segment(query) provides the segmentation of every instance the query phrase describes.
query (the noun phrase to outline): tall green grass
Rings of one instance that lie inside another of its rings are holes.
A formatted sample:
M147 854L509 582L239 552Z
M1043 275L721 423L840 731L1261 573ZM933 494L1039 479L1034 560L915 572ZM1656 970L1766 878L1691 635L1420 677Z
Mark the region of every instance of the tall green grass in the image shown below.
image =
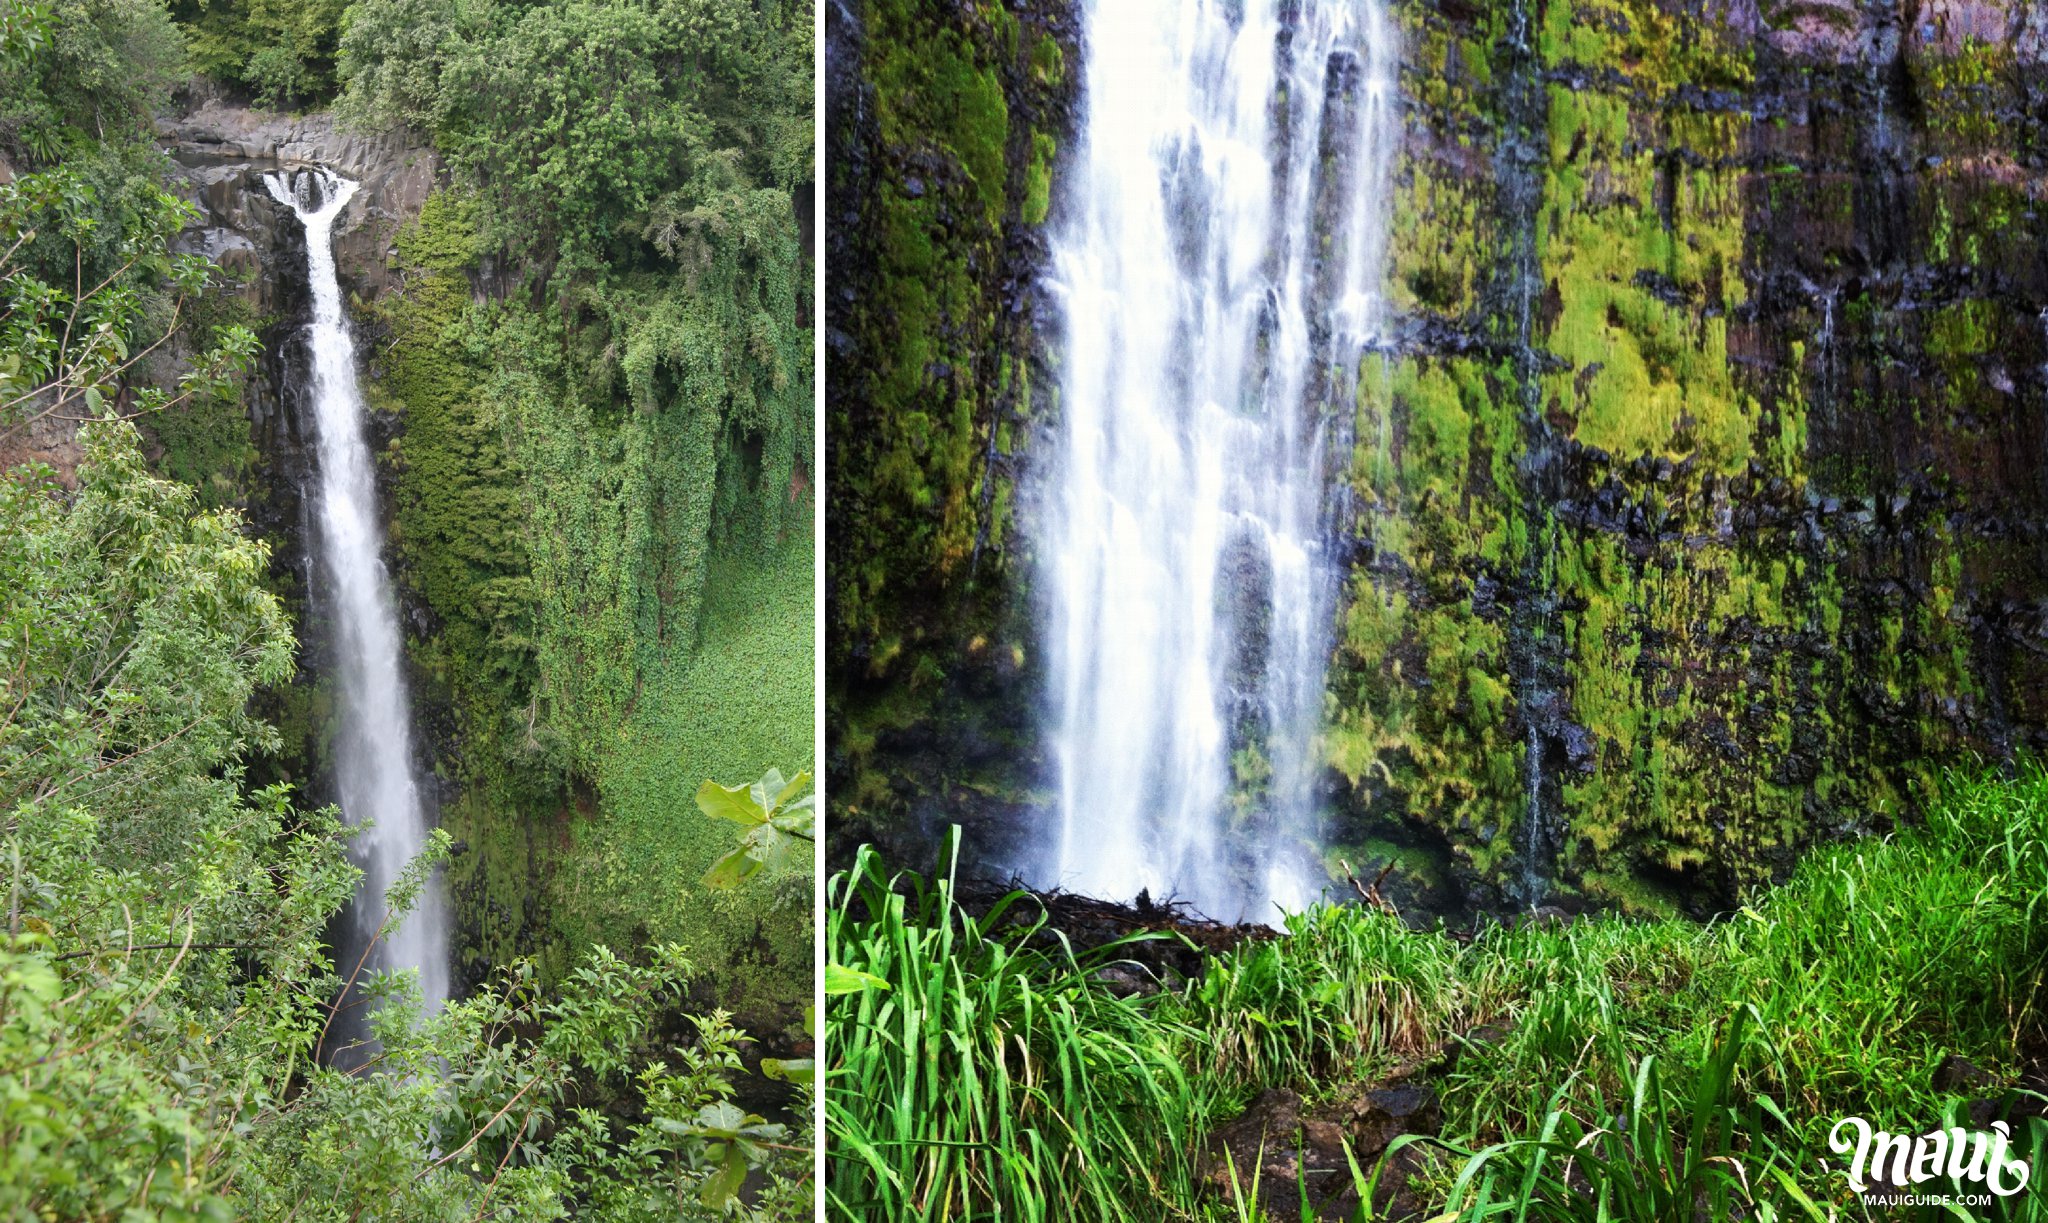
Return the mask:
M1323 908L1290 917L1278 936L1215 957L1186 988L1145 999L1114 998L1091 974L1123 947L1077 955L1041 923L961 913L948 880L886 879L869 853L831 882L830 957L889 985L837 999L828 1010L830 1205L837 1217L880 1219L1246 1219L1251 1196L1220 1202L1196 1185L1191 1159L1203 1136L1260 1087L1289 1085L1310 1097L1422 1067L1444 1096L1445 1132L1429 1143L1446 1218L1548 1220L1694 1217L1764 1219L1867 1217L1825 1158L1827 1129L1846 1114L1913 1135L1957 1116L1966 1096L1936 1088L1936 1067L1957 1054L2009 1084L2021 1049L2043 1047L2044 971L2048 971L2048 776L2033 768L2012 779L1957 776L1923 827L1813 852L1789 881L1715 923L1597 917L1566 926L1524 924L1494 928L1465 945L1362 908ZM2014 1136L2022 1150L2048 1141L2047 1125Z
M1104 1220L1157 1218L1157 1203L1191 1198L1191 1156L1206 1092L1188 1070L1186 1054L1200 1034L1147 999L1114 997L1091 981L1090 973L1117 956L1117 944L1079 956L1055 933L1040 940L1044 917L1004 926L1014 895L976 919L957 907L950 875L930 883L904 874L885 880L876 857L863 849L852 868L829 883L828 940L832 959L888 983L841 997L828 1009L832 1068L826 1114L835 1139L827 1205L836 1216L899 1220L990 1218Z

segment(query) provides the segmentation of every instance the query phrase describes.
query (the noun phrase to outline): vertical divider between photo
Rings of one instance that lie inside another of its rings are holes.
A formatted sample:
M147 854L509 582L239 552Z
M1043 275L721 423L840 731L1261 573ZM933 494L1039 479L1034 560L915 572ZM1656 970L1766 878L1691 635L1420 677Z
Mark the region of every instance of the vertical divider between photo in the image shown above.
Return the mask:
M812 473L814 567L814 788L819 816L814 847L812 1034L816 1075L813 1097L813 1137L814 1214L818 1223L825 1221L825 1147L824 1076L828 1068L823 1040L825 1031L824 990L826 860L825 855L826 768L825 615L826 582L824 469L826 464L824 295L825 291L825 124L824 107L825 35L823 2L814 6L813 149L813 240L812 244L813 314L814 461L818 469Z

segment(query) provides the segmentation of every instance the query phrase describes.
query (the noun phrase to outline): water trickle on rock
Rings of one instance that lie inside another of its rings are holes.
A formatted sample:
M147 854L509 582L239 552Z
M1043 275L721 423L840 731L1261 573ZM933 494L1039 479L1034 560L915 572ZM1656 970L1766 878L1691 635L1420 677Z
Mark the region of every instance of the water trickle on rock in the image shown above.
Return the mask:
M1557 524L1551 509L1559 499L1559 447L1544 414L1542 383L1543 359L1537 343L1534 305L1544 283L1538 253L1538 229L1543 209L1542 138L1547 129L1546 92L1532 29L1536 16L1527 0L1518 0L1510 9L1503 100L1508 135L1497 149L1496 177L1511 242L1500 273L1511 308L1507 319L1525 449L1518 476L1533 517L1530 548L1519 577L1525 588L1509 627L1510 674L1523 733L1520 879L1514 884L1519 903L1533 910L1545 901L1556 848L1552 834L1557 780L1550 769L1550 749L1562 681L1552 568Z
M1332 550L1342 516L1332 476L1348 463L1357 368L1378 335L1390 165L1398 142L1398 37L1380 4L1318 0L1096 0L1086 8L1086 110L1050 274L1064 321L1061 434L1038 528L1059 799L1044 858L1027 871L1043 882L1102 897L1177 896L1215 917L1265 919L1314 899L1321 873L1315 755L1340 569Z
M384 892L425 844L429 823L414 774L409 702L401 665L401 641L389 575L381 559L382 541L373 465L351 334L341 300L332 246L333 223L356 190L356 184L321 169L266 174L265 187L300 219L305 229L312 314L305 333L308 352L302 401L310 407L316 451L315 485L309 499L316 526L312 596L332 623L334 668L339 690L334 756L339 803L348 824L367 827L354 840L353 853L365 876L348 930L337 948L337 965L345 981L385 918ZM410 915L378 941L368 967L416 971L427 1009L435 1012L448 997L447 915L437 886L429 886ZM349 1033L360 1033L362 1015L343 1005Z

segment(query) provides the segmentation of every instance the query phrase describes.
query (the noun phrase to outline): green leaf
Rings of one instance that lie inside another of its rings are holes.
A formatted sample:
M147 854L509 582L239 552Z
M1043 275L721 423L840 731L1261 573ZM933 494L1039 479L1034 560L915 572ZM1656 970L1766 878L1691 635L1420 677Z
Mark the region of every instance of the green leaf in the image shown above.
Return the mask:
M718 890L730 889L739 885L762 869L763 863L754 856L750 846L742 845L718 859L699 880L703 886Z
M771 809L781 809L807 786L811 778L810 770L802 770L775 794ZM779 776L772 769L769 776ZM766 784L768 778L764 777L762 782ZM809 803L808 796L803 802Z
M765 823L768 818L768 811L755 801L750 786L727 787L706 779L695 795L696 803L704 814L712 818L725 820L749 827Z
M815 1062L811 1059L786 1059L764 1058L761 1063L761 1071L768 1079L795 1083L801 1085L811 1085L815 1080Z
M752 1121L759 1120L728 1101L717 1101L701 1107L696 1118L700 1132L707 1136L728 1138L737 1134Z
M833 996L864 992L877 989L886 990L892 988L886 980L873 974L836 964L828 963L825 968L824 981L826 995Z
M815 813L808 809L792 814L778 814L769 822L774 828L784 833L808 838L814 835Z
M732 1201L744 1179L746 1168L744 1157L737 1149L730 1149L717 1171L702 1184L699 1193L700 1201L708 1208L722 1210Z
M780 801L778 796L785 788L786 783L779 769L770 767L763 776L751 784L749 789L754 802L763 810L764 814L771 814Z

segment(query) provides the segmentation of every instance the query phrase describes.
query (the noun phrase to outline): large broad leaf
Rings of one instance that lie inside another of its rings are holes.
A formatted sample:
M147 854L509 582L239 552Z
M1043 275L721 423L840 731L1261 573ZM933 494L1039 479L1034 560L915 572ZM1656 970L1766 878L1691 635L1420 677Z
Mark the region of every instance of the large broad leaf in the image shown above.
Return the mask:
M715 862L702 878L703 886L727 890L747 881L764 868L779 868L810 859L815 843L815 794L801 792L809 788L812 776L807 770L786 781L778 770L771 769L758 780L744 787L726 787L706 780L697 793L696 802L707 815L737 823L749 829L739 846Z
M702 886L721 890L736 887L761 870L764 863L754 856L750 846L743 844L717 860L701 878Z
M733 1203L746 1174L745 1158L736 1147L728 1146L724 1158L716 1170L700 1187L699 1198L703 1205L714 1210L723 1210Z
M781 809L787 806L793 807L798 795L806 790L811 779L810 770L803 770L775 793L772 804L774 809ZM799 801L807 805L812 799L807 795ZM776 776L775 770L771 770L768 777ZM766 785L768 778L763 777L762 784Z
M704 814L713 818L725 820L750 827L764 823L769 819L769 811L754 799L754 786L760 784L725 787L707 779L700 787L695 796L696 803Z
M748 1114L729 1101L716 1101L700 1108L695 1121L695 1132L704 1137L724 1139L735 1137L749 1124L760 1121L759 1117Z
M787 784L779 770L771 767L763 776L750 784L749 789L752 799L764 812L771 813L781 800L778 797Z
M815 1062L811 1059L786 1059L764 1058L761 1063L761 1070L764 1076L770 1079L789 1082L801 1085L811 1085L815 1080Z

